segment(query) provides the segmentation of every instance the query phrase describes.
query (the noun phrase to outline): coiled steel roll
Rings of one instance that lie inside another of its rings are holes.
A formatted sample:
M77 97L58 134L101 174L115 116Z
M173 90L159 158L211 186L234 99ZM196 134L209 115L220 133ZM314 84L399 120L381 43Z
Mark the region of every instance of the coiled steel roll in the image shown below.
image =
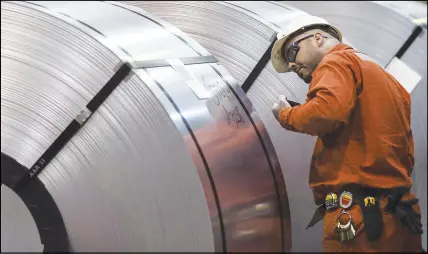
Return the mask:
M237 80L239 84L243 85L250 74L269 47L276 35L290 20L299 15L310 15L297 9L279 3L262 1L228 1L224 2L212 1L127 1L126 3L145 10L169 22L191 36L210 52L215 55ZM310 136L285 131L272 116L271 108L278 95L283 94L292 100L301 102L305 101L308 87L295 73L279 74L275 71L269 61L264 67L257 79L253 83L247 94L265 125L277 152L285 180L290 201L290 209L292 218L293 246L293 251L318 251L322 249L320 235L323 231L320 224L310 230L304 230L316 207L313 201L312 194L308 186L308 172L315 139ZM351 44L345 39L345 43Z
M263 124L242 90L224 68L201 46L177 29L142 10L114 2L29 2L1 2L1 72L2 230L2 251L137 251L288 251L290 247L290 226L287 195L281 171L271 142ZM60 138L72 128L78 129L65 144ZM17 183L24 175L29 179L26 185ZM58 151L50 162L46 154Z

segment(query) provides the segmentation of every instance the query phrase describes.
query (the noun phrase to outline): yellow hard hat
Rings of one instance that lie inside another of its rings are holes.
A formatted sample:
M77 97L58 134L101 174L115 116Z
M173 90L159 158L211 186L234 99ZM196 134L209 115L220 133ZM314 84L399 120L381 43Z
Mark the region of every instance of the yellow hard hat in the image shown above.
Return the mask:
M299 33L299 31L303 32L305 30L310 27L319 25L324 26L326 25L330 27L335 30L339 37L339 41L342 42L342 35L340 31L334 26L328 23L326 20L319 17L308 15L301 15L293 19L286 27L283 31L277 34L277 40L274 45L271 52L271 61L273 66L276 71L281 73L289 71L287 62L282 54L282 47L289 37Z

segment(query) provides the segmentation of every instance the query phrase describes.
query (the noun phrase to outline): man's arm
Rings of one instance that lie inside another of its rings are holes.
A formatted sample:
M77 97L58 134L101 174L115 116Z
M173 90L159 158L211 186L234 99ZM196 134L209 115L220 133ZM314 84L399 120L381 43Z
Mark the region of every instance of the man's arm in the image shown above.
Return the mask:
M299 106L291 108L287 107L280 111L279 116L279 120L282 126L287 129L293 131L309 134L314 136L329 133L338 127L343 124L347 124L349 119L350 114L355 105L356 99L356 86L352 71L348 66L346 62L332 59L321 64L313 74L312 86L308 93L309 101Z

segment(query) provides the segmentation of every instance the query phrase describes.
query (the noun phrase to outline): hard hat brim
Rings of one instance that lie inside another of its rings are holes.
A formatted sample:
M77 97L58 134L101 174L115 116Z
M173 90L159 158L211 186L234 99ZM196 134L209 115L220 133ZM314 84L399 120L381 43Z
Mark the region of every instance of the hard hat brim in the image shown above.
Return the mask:
M277 72L281 73L288 72L289 70L288 65L281 53L281 50L284 44L289 36L284 36L276 41L273 46L272 48L271 55L271 61L274 68Z

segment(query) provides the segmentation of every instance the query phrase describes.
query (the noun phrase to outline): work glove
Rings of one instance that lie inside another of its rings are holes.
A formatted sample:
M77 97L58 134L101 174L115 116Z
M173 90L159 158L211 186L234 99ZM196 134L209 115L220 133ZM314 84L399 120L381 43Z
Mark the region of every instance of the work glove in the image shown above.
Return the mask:
M277 102L275 103L274 104L272 108L272 112L277 121L279 121L279 114L281 110L287 107L291 107L291 106L287 101L285 96L284 95L280 95Z
M401 222L407 227L409 231L416 235L423 234L422 225L420 221L421 215L416 213L413 209L411 205L417 204L419 200L415 198L415 199L408 200L402 201L401 199L404 191L399 188L393 191L392 193L388 195L388 202L385 208L388 212L392 213L396 217L400 218Z

